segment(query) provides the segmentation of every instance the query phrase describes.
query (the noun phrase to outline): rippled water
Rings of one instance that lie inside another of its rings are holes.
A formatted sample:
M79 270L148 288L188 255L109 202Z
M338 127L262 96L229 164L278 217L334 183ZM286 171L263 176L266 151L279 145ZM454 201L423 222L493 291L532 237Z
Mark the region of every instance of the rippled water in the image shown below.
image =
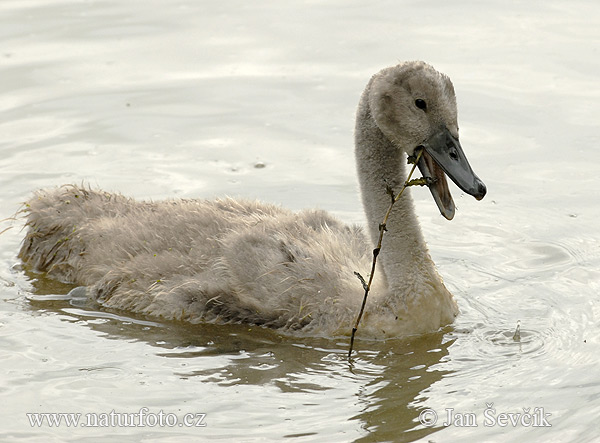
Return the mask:
M451 224L440 217L427 192L413 192L431 253L462 311L454 325L434 335L377 343L358 341L355 363L346 362L347 341L288 337L256 327L165 323L105 310L66 293L72 288L24 271L16 258L22 233L20 221L3 220L0 238L0 396L0 433L6 441L101 441L116 437L121 441L417 441L597 441L600 406L600 319L599 154L600 5L592 1L498 2L356 2L352 1L222 2L4 0L0 5L0 110L0 217L11 217L35 188L82 181L139 198L204 197L227 194L260 198L297 209L312 206L326 208L348 222L362 222L352 154L353 112L369 75L402 59L424 59L452 77L458 94L462 143L474 168L488 186L489 193L481 203L453 189L459 211ZM145 406L149 413L206 414L204 427L102 427L30 426L27 412L136 413ZM506 413L533 413L542 410L551 426L501 425L485 420ZM434 427L422 426L418 417L429 419L439 417Z

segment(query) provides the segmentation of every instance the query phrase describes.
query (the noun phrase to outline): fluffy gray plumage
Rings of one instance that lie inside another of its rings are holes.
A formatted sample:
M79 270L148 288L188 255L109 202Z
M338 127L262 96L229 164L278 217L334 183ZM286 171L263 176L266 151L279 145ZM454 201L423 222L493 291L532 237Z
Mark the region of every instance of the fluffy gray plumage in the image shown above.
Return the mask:
M348 226L322 211L310 210L295 213L271 204L232 199L141 202L122 196L71 185L37 192L26 204L28 230L20 252L21 260L51 277L87 287L87 294L106 306L169 319L197 322L243 322L290 331L331 336L349 334L364 293L354 270L366 276L371 267L372 251L381 221L389 205L388 185L398 189L406 178L405 159L440 123L457 133L455 94L449 79L423 62L409 62L381 71L371 79L361 99L357 115L355 155L368 224L369 240L359 228ZM451 322L457 313L456 304L439 277L430 258L408 192L396 204L388 223L378 268L359 334L363 337L384 338L432 331ZM415 94L428 99L429 115L415 108Z
M277 328L300 329L317 319L348 292L360 286L350 270L361 265L352 261L357 256L367 261L368 246L357 228L349 228L321 211L304 211L297 214L274 205L230 199L213 201L193 200L177 200L152 203L138 202L122 196L70 186L64 186L55 190L38 192L27 204L29 230L21 250L21 257L33 267L61 280L87 286L89 295L107 306L180 320L199 321L240 321ZM356 252L348 258L340 244Z

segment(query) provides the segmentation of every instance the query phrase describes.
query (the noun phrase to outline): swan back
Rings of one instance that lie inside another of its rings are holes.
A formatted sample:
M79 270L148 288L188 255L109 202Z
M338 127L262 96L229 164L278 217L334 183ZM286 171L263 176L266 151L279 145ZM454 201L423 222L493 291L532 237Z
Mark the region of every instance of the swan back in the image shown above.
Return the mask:
M296 213L277 206L248 200L231 199L140 202L123 196L72 186L64 186L53 190L38 191L28 203L28 230L20 252L21 258L36 270L46 272L55 278L85 286L90 297L107 306L172 319L193 322L242 322L307 333L330 334L351 321L355 308L360 303L361 287L352 270L368 267L370 249L359 227L347 226L321 210L307 210Z

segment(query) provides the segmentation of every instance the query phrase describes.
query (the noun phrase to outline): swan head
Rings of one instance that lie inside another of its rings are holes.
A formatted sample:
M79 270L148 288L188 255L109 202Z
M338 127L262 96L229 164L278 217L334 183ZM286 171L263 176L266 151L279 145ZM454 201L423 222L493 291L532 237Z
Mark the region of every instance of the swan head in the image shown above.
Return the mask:
M419 147L424 149L418 163L419 168L424 177L429 178L429 189L442 215L449 220L454 217L455 206L445 177L449 177L458 187L478 200L482 199L486 193L486 187L472 170L459 142L456 99L453 85L449 78L424 62L408 62L382 70L372 78L369 93L369 105L374 121L385 136L391 141L395 148L412 156Z

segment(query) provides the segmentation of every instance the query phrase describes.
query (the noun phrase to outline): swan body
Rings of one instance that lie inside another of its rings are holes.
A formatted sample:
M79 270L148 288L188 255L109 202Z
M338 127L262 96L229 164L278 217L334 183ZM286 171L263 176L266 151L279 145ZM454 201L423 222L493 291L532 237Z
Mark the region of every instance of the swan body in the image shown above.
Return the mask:
M71 185L37 192L25 205L27 232L19 254L22 260L36 270L63 281L85 286L88 296L109 307L165 318L193 322L240 322L313 335L338 336L350 333L365 291L353 272L369 273L380 224L390 204L387 188L398 191L406 179L405 160L419 146L425 149L418 168L430 181L430 190L443 216L452 218L455 208L445 180L446 174L462 189L480 199L485 193L485 186L471 170L459 144L454 90L449 79L424 62L409 62L385 69L371 78L360 101L356 120L355 153L364 206L368 220L367 235L357 226L348 226L322 211L308 210L295 213L275 205L246 200L173 200L143 203L123 196ZM442 282L429 255L407 191L394 206L389 219L368 303L360 327L360 337L389 338L434 331L452 322L458 311L455 301Z

